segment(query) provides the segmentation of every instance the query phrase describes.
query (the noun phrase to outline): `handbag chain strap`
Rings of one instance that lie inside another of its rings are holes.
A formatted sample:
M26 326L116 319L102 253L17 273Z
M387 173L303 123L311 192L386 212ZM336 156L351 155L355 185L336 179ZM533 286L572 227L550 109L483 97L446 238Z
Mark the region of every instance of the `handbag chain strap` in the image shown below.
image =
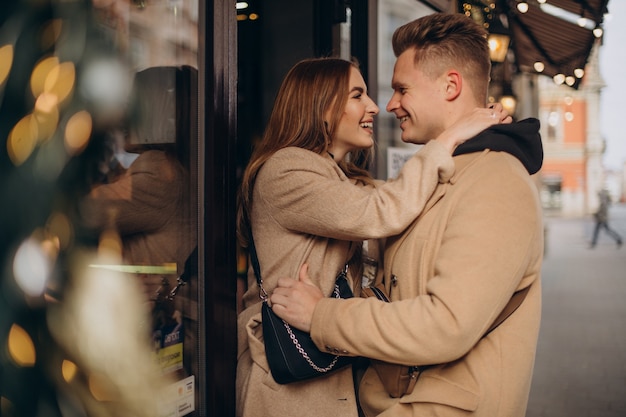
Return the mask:
M300 354L315 371L322 373L326 373L332 370L336 364L340 356L336 354L329 365L323 368L315 364L298 340L291 327L285 320L282 320L284 326L292 342ZM252 264L258 285L260 289L259 296L263 302L267 302L268 298L268 295L262 285L263 282L261 276L259 263L251 230L250 231L250 241L249 250ZM334 298L340 298L340 291L339 286L336 282L333 292ZM340 274L346 277L348 268L347 262Z

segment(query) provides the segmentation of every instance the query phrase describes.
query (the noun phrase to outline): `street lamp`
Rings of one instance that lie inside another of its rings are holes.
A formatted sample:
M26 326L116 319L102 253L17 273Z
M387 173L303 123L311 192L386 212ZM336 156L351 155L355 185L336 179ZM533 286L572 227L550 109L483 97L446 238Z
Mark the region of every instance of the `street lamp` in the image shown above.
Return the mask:
M509 30L503 25L498 16L489 22L488 32L489 30L488 41L491 61L500 63L505 61L511 38Z
M502 94L499 100L503 107L512 117L515 113L517 104L517 99L513 93L511 84L509 82L505 82L502 89Z

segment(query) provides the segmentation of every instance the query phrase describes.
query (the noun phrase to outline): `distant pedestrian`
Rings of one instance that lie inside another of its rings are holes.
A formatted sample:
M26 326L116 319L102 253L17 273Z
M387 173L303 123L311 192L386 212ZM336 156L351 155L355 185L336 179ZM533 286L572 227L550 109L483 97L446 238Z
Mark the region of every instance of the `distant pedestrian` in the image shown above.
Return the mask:
M608 209L611 203L610 195L606 189L603 189L598 193L600 201L598 209L594 214L595 220L595 227L592 240L590 245L590 249L593 249L596 245L600 229L602 228L616 241L618 250L620 248L623 242L622 237L614 230L609 227L608 222Z

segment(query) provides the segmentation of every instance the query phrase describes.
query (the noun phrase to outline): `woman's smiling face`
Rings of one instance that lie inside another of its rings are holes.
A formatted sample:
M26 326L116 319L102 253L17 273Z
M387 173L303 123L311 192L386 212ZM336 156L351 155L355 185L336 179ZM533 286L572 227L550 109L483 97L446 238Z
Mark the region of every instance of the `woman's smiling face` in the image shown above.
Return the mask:
M351 68L348 99L343 113L335 131L328 151L333 155L336 161L342 160L348 152L358 149L370 148L374 144L373 139L373 122L374 116L378 114L379 108L367 94L367 87L363 78L359 70L355 68Z

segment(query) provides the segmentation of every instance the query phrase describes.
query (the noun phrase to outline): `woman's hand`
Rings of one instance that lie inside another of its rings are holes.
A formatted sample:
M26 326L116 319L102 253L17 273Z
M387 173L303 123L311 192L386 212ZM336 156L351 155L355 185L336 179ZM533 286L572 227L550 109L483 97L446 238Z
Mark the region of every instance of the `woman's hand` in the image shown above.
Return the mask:
M277 286L270 297L271 305L274 312L281 318L293 326L303 331L310 332L311 324L314 311L318 301L324 297L323 293L310 279L308 275L308 265L304 263L299 273L299 279L295 280L290 278L280 278Z
M451 155L457 146L472 138L482 131L495 124L503 123L507 124L512 122L512 118L500 103L495 103L486 108L476 108L466 116L456 122L448 128L436 138L449 150Z

